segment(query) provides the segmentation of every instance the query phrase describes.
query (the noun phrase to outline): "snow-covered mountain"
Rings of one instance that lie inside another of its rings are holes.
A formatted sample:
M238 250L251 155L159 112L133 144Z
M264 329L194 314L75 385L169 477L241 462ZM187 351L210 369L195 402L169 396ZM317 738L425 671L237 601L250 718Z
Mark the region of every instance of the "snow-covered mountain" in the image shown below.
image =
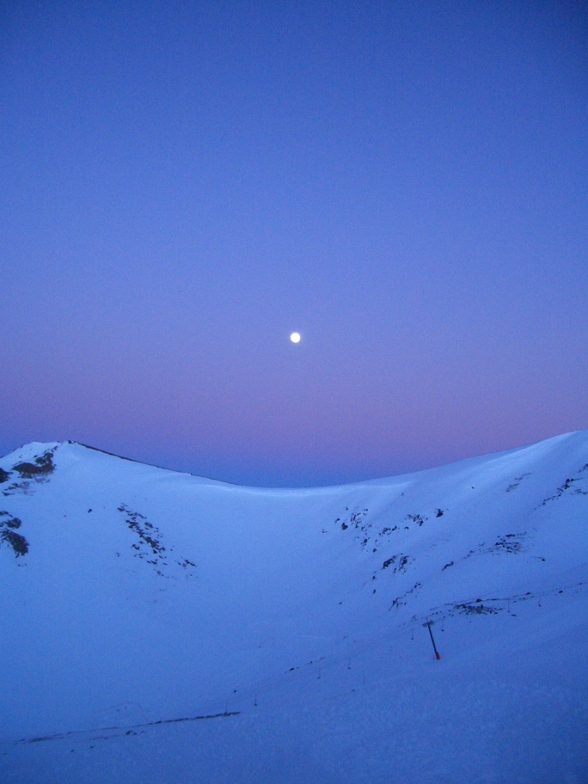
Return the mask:
M74 443L29 444L0 460L0 577L2 593L2 666L0 670L0 778L1 782L347 782L441 782L578 783L588 781L588 646L588 431L579 431L518 449L413 474L344 486L304 490L244 488L144 465Z

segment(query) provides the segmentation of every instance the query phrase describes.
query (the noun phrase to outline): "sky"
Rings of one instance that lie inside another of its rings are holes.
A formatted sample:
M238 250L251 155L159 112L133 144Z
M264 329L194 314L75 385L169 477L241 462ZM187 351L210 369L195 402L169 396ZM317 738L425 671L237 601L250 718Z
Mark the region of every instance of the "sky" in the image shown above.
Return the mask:
M259 1L40 2L7 0L0 6L0 304L0 454L31 441L75 440L142 461L241 484L309 486L357 481L425 468L588 427L588 11L584 2L417 0Z

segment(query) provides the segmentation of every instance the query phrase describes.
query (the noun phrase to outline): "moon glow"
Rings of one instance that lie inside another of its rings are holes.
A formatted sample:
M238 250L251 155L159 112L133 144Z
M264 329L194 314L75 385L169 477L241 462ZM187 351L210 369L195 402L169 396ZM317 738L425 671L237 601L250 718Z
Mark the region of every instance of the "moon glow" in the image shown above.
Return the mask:
M299 343L301 339L301 335L297 332L293 332L292 334L291 332L290 338L291 342L295 343Z

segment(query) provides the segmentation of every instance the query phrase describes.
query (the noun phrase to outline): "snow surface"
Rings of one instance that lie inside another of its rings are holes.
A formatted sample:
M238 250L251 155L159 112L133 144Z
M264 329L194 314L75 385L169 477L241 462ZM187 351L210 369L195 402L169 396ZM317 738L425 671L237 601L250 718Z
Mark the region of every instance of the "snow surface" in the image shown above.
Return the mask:
M30 444L0 460L0 573L3 637L0 676L0 781L12 784L94 784L98 782L252 782L385 783L581 784L588 781L588 628L586 606L588 535L588 431L579 431L526 447L413 474L346 486L307 490L243 488L140 464L74 443ZM427 626L429 620L441 658L436 660Z

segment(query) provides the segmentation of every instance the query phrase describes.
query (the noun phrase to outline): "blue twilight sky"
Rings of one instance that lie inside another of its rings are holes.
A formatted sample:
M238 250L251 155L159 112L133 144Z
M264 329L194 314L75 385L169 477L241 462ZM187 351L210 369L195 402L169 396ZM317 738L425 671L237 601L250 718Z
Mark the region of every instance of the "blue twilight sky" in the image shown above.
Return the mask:
M317 485L389 475L518 445L588 425L588 11L585 2L417 0L248 1L42 2L7 0L0 9L0 220L2 335L0 343L0 453L29 441L73 439L144 461L246 484ZM287 339L293 329L303 334L298 346Z

